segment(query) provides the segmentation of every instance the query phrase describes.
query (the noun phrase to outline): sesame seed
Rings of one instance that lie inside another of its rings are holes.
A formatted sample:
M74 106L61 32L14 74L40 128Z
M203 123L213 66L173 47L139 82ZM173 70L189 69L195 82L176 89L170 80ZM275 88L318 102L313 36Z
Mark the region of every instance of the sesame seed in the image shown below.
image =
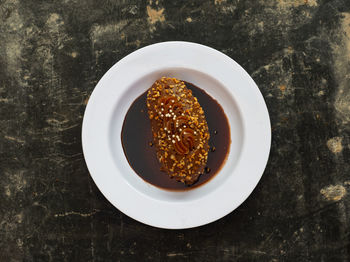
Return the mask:
M175 143L175 140L172 140L172 143Z

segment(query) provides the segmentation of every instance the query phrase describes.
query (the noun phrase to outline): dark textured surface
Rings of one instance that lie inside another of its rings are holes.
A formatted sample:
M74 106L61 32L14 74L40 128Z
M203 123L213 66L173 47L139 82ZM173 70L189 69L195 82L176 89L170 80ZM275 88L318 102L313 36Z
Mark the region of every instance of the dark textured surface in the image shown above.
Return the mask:
M350 0L265 0L141 1L68 1L40 1L0 0L0 261L300 261L350 261L350 9ZM188 40L211 46L227 54L241 64L254 78L265 98L270 112L273 136L270 160L261 181L248 200L232 213L217 222L195 229L174 231L162 230L143 225L122 214L103 197L89 176L81 150L81 125L83 113L90 94L99 79L119 59L142 46L166 40Z

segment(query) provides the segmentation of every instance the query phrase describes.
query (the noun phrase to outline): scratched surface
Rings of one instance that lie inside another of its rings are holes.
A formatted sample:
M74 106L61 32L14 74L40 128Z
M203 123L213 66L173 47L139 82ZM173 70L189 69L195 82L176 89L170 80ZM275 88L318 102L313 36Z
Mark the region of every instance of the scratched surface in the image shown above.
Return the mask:
M131 1L91 0L40 1L0 0L0 261L241 261L350 261L350 23L350 0L216 0ZM272 145L270 159L262 180L247 201L232 213L217 222L196 229L173 231L163 230L143 225L126 216L113 207L101 194L89 176L82 154L80 133L83 113L89 97L96 83L115 62L140 47L165 40L184 40L197 42L214 47L236 60L249 72L261 90L269 109L272 126Z

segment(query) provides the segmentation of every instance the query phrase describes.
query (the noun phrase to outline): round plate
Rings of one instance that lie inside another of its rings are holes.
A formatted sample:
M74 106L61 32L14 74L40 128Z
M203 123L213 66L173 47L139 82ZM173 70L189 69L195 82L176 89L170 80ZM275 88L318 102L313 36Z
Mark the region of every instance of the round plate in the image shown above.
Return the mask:
M212 222L226 215L238 207L252 192L262 175L267 162L270 148L271 134L269 115L263 98L257 86L245 70L228 56L214 49L198 44L186 42L165 42L148 46L135 51L118 62L102 77L91 95L84 115L82 131L82 142L85 159L92 178L105 197L117 208L127 215L143 223L161 228L176 229L191 228ZM154 81L163 76L175 77L197 85L218 101L223 108L230 124L231 138L230 152L224 165L218 174L207 183L194 189L180 192L163 190L146 182L137 175L129 165L121 144L121 132L123 121L127 111L134 100L152 85Z

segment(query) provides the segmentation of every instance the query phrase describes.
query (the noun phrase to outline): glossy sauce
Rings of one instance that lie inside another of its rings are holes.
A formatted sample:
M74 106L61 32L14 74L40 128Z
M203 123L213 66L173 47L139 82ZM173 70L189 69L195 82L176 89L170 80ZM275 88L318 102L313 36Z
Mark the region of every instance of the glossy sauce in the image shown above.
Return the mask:
M228 155L231 141L229 124L226 116L221 106L203 90L190 83L185 82L187 88L192 90L193 94L198 100L204 111L208 125L210 134L210 138L209 142L210 148L208 156L207 167L204 173L200 176L198 181L194 184L189 186L170 178L166 172L160 170L160 165L156 153L156 148L153 144L153 137L151 131L151 126L147 111L146 101L147 97L147 91L137 98L130 107L125 117L122 130L121 138L124 152L129 163L133 169L142 179L151 184L158 187L169 190L186 190L194 188L203 184L208 181L217 174L223 165Z

